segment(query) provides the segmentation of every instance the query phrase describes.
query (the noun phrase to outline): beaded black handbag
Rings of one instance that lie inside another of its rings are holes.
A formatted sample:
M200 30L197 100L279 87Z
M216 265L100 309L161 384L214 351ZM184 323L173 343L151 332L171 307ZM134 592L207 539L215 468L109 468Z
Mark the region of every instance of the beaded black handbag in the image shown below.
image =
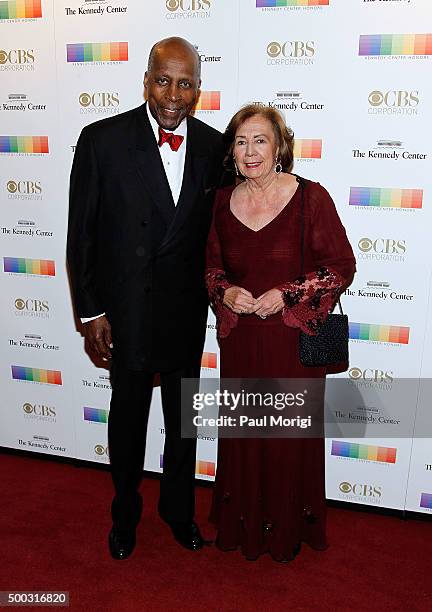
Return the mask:
M329 314L316 335L309 335L301 331L299 345L300 361L305 366L328 366L344 362L348 362L349 356L349 329L348 316L343 313L340 300L338 300L340 314ZM302 191L301 204L301 275L304 275L304 187L303 180L297 176Z

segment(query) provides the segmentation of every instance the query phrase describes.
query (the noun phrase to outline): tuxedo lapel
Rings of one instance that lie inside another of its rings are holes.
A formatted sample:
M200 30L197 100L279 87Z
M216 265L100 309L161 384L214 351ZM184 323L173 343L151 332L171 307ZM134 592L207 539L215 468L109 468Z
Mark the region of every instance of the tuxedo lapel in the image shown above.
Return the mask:
M187 136L185 162L182 185L178 201L175 212L175 216L161 245L161 249L168 243L182 226L191 212L196 202L196 197L201 187L207 160L208 152L203 148L197 124L192 119L188 117Z
M168 227L171 225L176 211L172 195L160 155L158 146L146 112L145 105L142 105L138 110L136 116L136 140L130 151L134 165L140 178L142 185L157 207L162 215Z

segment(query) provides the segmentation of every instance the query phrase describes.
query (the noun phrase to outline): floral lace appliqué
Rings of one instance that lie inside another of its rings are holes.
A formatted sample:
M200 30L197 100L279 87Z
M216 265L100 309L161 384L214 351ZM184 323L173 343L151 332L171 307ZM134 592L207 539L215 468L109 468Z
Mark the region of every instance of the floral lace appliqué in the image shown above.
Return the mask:
M232 286L227 280L224 270L216 268L208 268L206 272L206 284L211 306L215 313L217 321L217 332L218 338L224 338L228 336L231 330L237 325L238 319L238 315L223 304L224 293L226 289Z
M278 287L282 292L285 306L282 312L284 322L287 326L299 328L309 335L317 334L329 313L334 307L345 281L340 274L326 267L321 267L314 272L303 275L288 283Z

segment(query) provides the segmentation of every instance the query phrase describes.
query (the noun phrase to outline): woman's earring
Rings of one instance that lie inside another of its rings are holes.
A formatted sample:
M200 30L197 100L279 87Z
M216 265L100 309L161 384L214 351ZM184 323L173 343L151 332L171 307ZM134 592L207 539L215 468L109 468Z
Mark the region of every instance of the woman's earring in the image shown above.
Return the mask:
M240 176L239 169L238 171L238 166L237 166L235 158L233 156L233 163L235 168L235 172L237 176Z
M274 172L277 174L280 174L282 171L282 165L280 161L276 159L276 163L274 168Z

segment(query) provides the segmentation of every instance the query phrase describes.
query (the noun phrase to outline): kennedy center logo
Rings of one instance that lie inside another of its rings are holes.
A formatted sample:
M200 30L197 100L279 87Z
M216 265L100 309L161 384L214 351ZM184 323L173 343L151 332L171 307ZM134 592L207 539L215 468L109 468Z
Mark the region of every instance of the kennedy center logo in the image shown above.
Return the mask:
M42 17L42 13L41 0L0 0L0 23L7 21L15 21L34 20Z
M202 356L201 367L201 368L212 369L216 369L217 367L217 355L216 353L204 352Z
M67 44L67 63L78 64L89 63L98 65L108 63L120 63L128 61L128 42L105 42L101 43L79 43Z
M294 158L299 161L305 162L309 162L317 160L322 158L322 139L295 139L294 146Z
M116 16L119 14L123 14L127 12L127 6L124 5L120 6L111 6L116 0L109 2L106 0L84 0L84 4L77 8L70 7L65 7L65 13L67 17L86 16L93 15L98 16L102 16L106 14Z
M221 100L220 91L201 91L200 95L194 107L193 111L219 111L221 107Z
M360 35L359 42L359 55L368 59L426 59L432 55L432 33L424 34L386 34Z
M419 189L405 189L383 188L361 187L350 187L349 205L359 207L363 209L388 208L399 209L421 209L423 202L423 190Z
M15 154L48 154L49 152L48 136L0 136L0 153Z
M12 377L15 380L48 384L57 385L62 385L62 373L58 371L12 365L11 367Z
M292 10L299 10L304 9L317 10L330 5L330 0L256 0L256 8L258 8L269 11Z
M395 464L397 455L397 449L390 447L376 446L343 441L332 440L331 455L342 458L352 459L382 463Z
M23 258L5 257L3 258L4 264L4 272L14 274L23 274L32 275L53 277L56 275L55 266L55 261L51 260L42 260Z
M387 325L381 325L365 323L349 322L349 338L352 340L397 344L409 344L410 327Z

